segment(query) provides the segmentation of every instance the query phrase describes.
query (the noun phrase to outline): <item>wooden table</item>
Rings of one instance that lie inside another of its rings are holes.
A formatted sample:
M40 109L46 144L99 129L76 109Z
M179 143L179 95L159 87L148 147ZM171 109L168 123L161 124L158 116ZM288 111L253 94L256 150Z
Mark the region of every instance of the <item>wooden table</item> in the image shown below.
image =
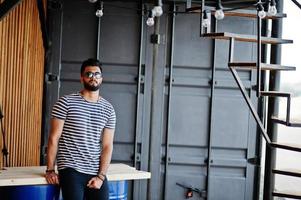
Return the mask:
M47 183L44 177L46 166L33 166L29 167L10 167L0 170L0 186L7 186L28 185L42 185ZM124 164L110 164L107 174L107 179L110 181L133 180L140 179L148 179L152 176L149 172L139 171L134 168Z

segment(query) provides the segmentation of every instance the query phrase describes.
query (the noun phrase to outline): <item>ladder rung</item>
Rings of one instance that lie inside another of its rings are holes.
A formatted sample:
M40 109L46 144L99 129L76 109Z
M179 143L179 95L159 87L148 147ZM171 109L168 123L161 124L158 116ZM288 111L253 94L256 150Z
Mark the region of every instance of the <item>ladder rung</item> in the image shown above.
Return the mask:
M286 120L282 118L278 118L274 116L272 116L271 119L273 122L281 124L292 127L301 127L301 120L299 119L290 119L289 123L288 121L287 123Z
M260 93L262 96L277 97L290 97L291 95L291 93L276 91L260 91Z
M286 143L282 143L272 142L271 145L272 147L277 148L288 150L299 152L301 152L301 145L295 144Z
M237 41L250 42L257 42L257 36L255 35L249 35L239 34L227 32L221 32L217 33L206 33L201 36L206 37L207 37L215 39L219 39L228 40L231 38L235 38ZM267 44L278 44L293 43L293 41L291 40L277 38L261 37L261 39L262 43Z
M293 191L274 191L272 194L272 196L283 197L298 199L301 199L301 192Z
M253 10L244 10L238 9L240 10L226 11L224 12L225 16L241 17L252 18L257 18L257 12ZM275 15L274 16L270 15L267 13L266 17L263 19L276 19L283 18L287 17L287 15L283 13L278 13ZM200 7L202 6L196 6L194 7L193 7L186 9L186 12L196 13L200 13L202 8ZM212 14L213 16L215 12L211 12Z
M286 175L288 176L301 177L301 170L297 169L274 169L271 171L275 174Z
M271 64L261 63L261 70L277 70L292 71L296 70L296 67L290 66L286 66L275 64ZM242 69L256 69L257 67L257 63L255 62L230 62L232 63L228 63L229 68L230 67L234 67Z

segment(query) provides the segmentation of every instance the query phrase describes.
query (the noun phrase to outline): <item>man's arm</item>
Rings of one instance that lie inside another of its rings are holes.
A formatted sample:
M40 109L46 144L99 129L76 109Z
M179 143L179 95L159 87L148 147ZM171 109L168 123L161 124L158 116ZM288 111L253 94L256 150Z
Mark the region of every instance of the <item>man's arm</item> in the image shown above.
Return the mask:
M58 180L57 174L55 174L53 170L54 170L55 162L56 157L58 149L58 142L63 130L64 120L61 120L56 118L52 118L51 121L51 128L48 140L47 155L47 168L48 172L46 172L46 176L45 176L48 183L53 184L58 184L59 181Z
M111 161L112 154L113 148L114 129L105 128L103 131L102 136L102 151L100 157L100 163L99 172L97 177L93 177L88 183L87 186L91 188L99 189L102 185L105 178L105 176L107 172L107 170Z
M102 150L100 162L99 174L101 174L106 175L107 171L108 168L111 161L112 154L113 150L113 145L114 131L116 130L112 129L105 128L102 135Z

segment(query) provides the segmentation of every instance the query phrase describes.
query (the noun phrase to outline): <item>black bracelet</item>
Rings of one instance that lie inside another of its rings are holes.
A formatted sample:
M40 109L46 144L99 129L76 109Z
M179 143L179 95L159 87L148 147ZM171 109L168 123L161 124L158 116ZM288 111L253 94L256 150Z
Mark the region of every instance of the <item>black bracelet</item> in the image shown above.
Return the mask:
M105 179L105 176L101 175L103 174L98 174L96 177L100 179L102 181L106 180Z
M56 171L53 169L46 169L46 173L54 173Z

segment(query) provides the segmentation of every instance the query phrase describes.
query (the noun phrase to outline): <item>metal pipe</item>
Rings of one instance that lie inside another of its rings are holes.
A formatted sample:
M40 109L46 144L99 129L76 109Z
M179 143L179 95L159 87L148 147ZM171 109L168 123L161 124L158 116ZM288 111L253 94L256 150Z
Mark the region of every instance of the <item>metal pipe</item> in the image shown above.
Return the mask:
M140 31L139 49L138 68L137 87L136 93L137 91L136 102L136 109L135 128L135 137L134 156L134 167L137 168L137 163L138 159L137 155L138 147L138 143L139 125L139 121L140 117L139 115L140 101L141 83L142 59L143 43L144 29L143 31L144 17L143 5L141 2L141 6Z
M257 113L257 110L253 107L251 99L248 96L247 92L246 92L242 82L237 72L233 67L229 67L231 72L235 79L235 80L237 83L241 92L242 92L244 98L248 106L260 129L262 134L266 141L269 146L271 142L271 141L268 135L267 136L267 132L264 127L260 119L260 118Z
M261 196L261 190L263 187L263 182L261 182L261 174L262 168L261 163L261 159L257 160L259 161L258 165L256 165L255 170L256 178L255 182L258 183L254 189L254 198L259 199ZM265 127L266 127L267 119L267 106L268 98L259 98L258 101L258 113L261 119L264 126ZM258 137L258 139L256 143L255 155L259 157L260 159L262 152L263 141L262 137ZM269 31L270 20L262 20L262 32L268 37L272 36L271 35L270 30ZM263 91L267 91L268 89L268 84L265 84L268 82L267 77L267 73L266 71L262 71L261 76L261 82ZM263 45L261 56L262 56L262 62L267 64L269 57L267 57L269 45ZM259 129L257 129L257 132L262 131ZM253 93L251 90L251 94ZM253 77L253 72L252 75Z
M212 61L211 80L211 89L210 94L211 98L210 98L209 117L209 127L207 143L208 143L207 158L207 170L206 189L207 199L210 199L210 185L211 165L211 160L212 138L213 122L213 114L212 116L214 105L214 100L215 84L216 80L215 82L216 61L216 48L217 50L216 40L212 40L213 45L212 54L213 54ZM215 18L214 23L214 33L217 29L217 22Z
M171 40L169 48L170 48L169 67L169 88L168 93L167 112L167 126L165 144L165 164L164 183L164 190L163 188L164 194L164 199L167 199L167 192L166 192L168 181L168 176L167 176L169 161L169 134L171 129L170 125L170 121L171 117L170 115L172 99L172 93L173 73L173 69L174 49L174 42L175 22L175 11L176 7L174 2L172 10L174 11L171 18L171 25L170 23L171 28L171 32L170 36Z
M262 21L258 14L263 8L263 7L260 1L257 8L257 81L256 96L259 97L260 97L261 85L261 31Z
M151 93L150 112L150 137L149 148L149 152L152 152L155 139L157 136L154 132L154 128L155 128L153 124L156 119L155 112L155 104L158 86L156 81L157 79L157 71L158 63L157 65L158 60L159 44L153 44L152 63L152 71L151 76L152 74L151 87ZM155 23L154 30L153 34L158 35L160 32L160 19L159 17L155 17ZM149 162L148 164L151 171L152 169L152 162L156 157L157 156L152 154L154 153L150 153L149 158ZM150 192L152 188L148 187L148 199L153 199L152 195L156 196L158 194L154 194Z
M163 4L162 5L162 0L157 0L156 6L162 6Z
M265 163L264 184L263 199L272 199L272 192L274 188L275 178L271 170L275 167L276 159L276 153L275 149L267 148L266 150ZM267 132L272 141L276 141L277 137L277 125L270 120L273 115L278 115L278 108L279 98L270 98L268 106L268 113ZM279 90L280 86L280 72L275 70L270 72L269 90L274 91ZM271 48L271 63L281 63L281 45L273 45ZM272 37L281 38L282 34L282 19L278 19L273 21L272 26ZM279 13L283 13L283 0L279 0L276 6Z

